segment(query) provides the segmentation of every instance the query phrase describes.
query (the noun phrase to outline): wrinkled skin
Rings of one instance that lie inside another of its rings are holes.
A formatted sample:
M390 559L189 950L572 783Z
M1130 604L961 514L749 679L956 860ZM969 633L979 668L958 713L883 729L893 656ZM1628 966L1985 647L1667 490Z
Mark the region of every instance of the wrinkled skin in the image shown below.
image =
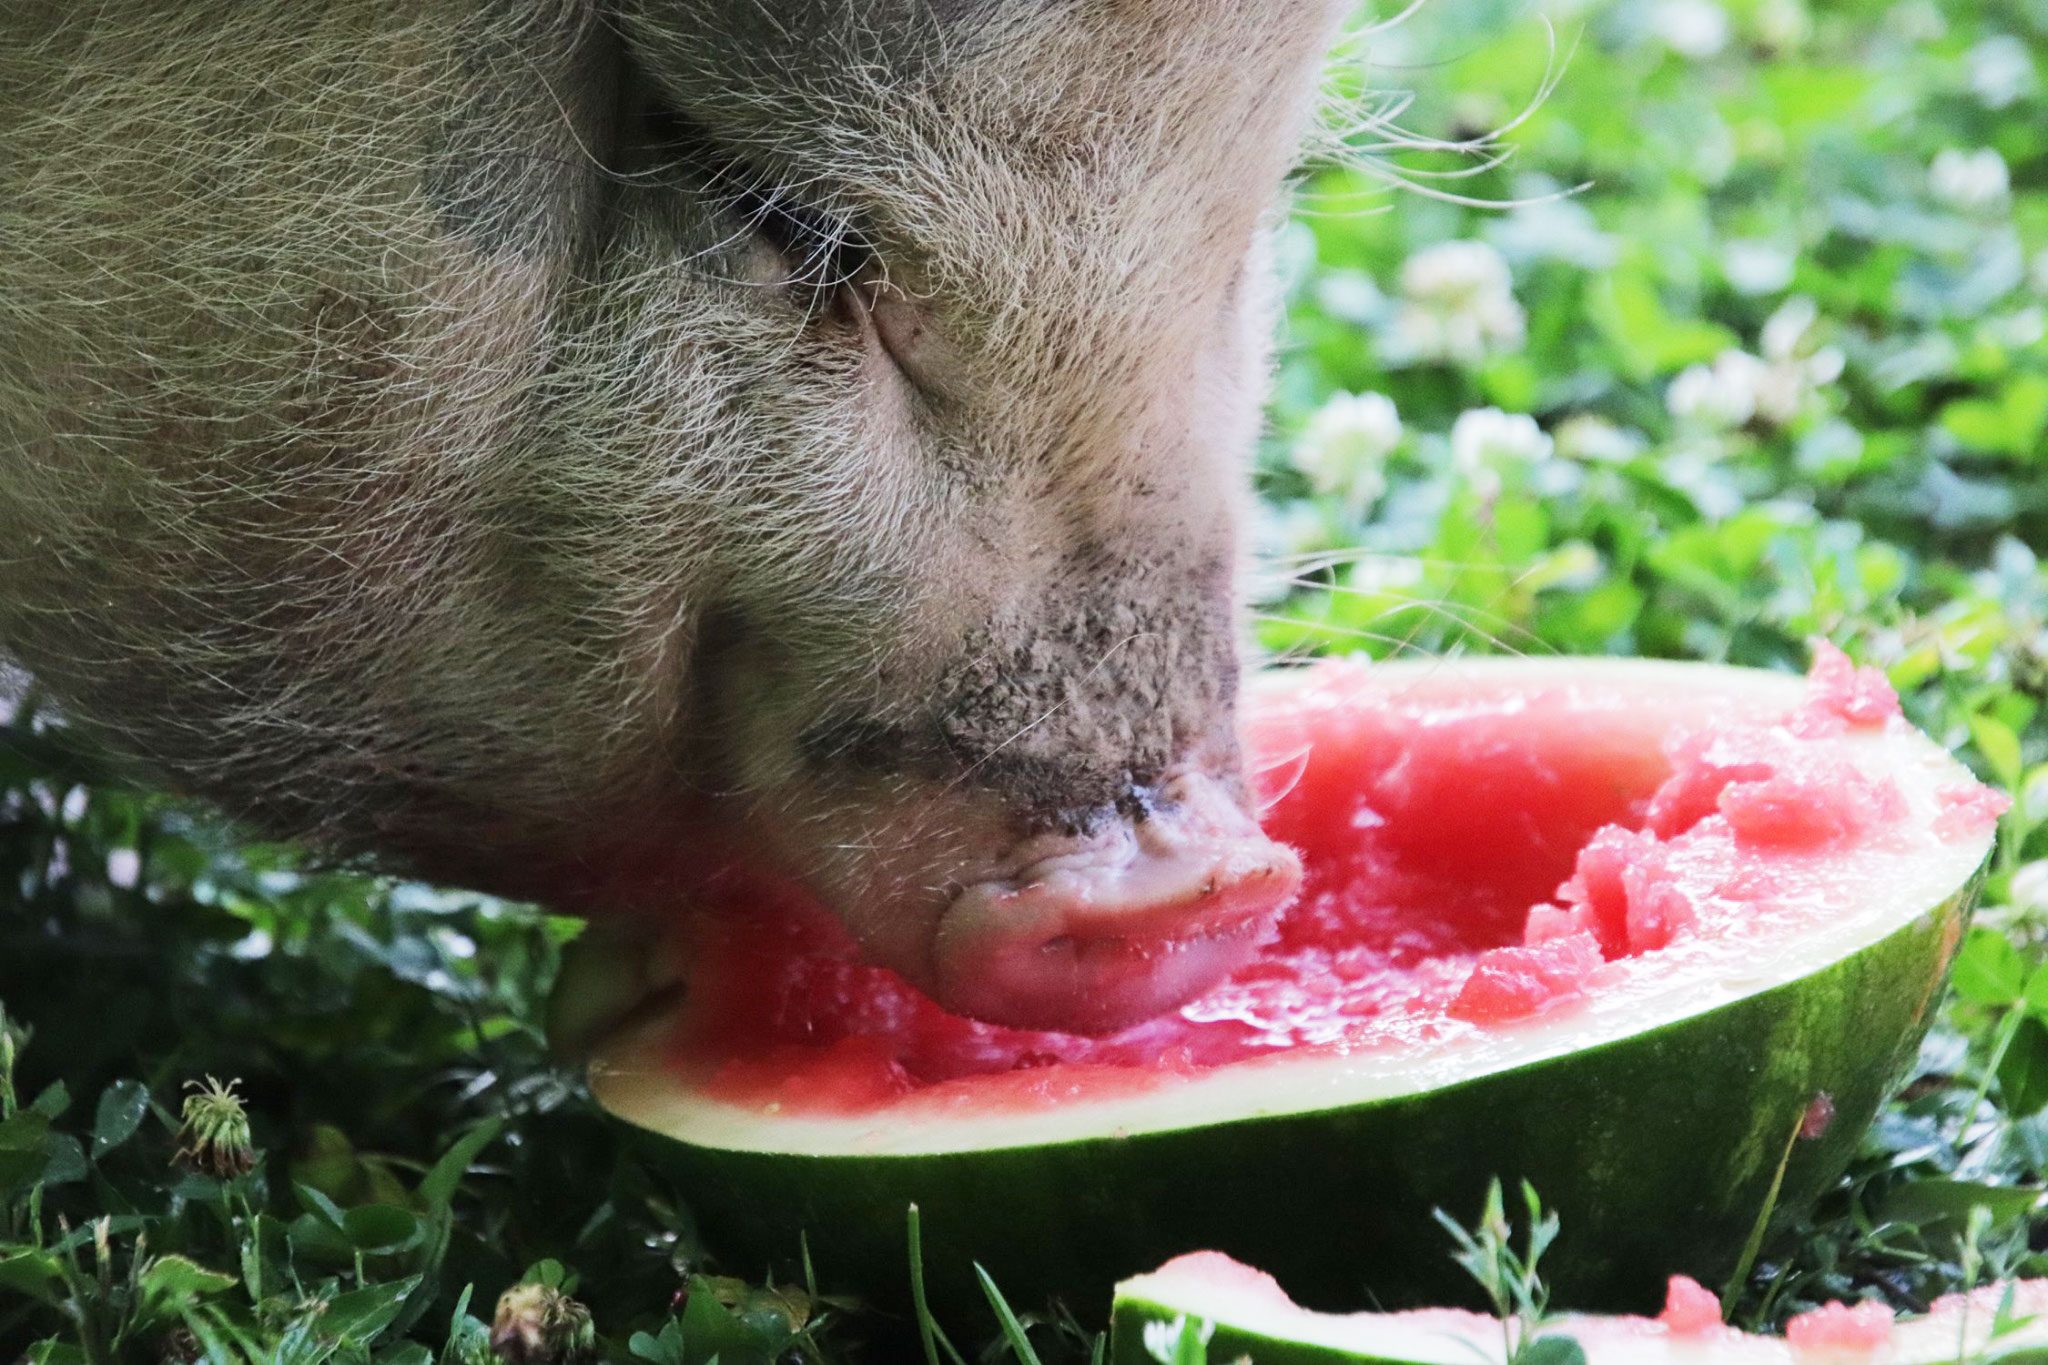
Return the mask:
M1234 730L1240 628L1232 590L1272 309L1259 241L1308 118L1334 0L369 0L285 7L234 0L15 1L0 13L0 646L113 750L264 829L422 874L585 910L669 911L729 865L808 887L860 947L960 1010L1007 1022L1102 1030L1177 1003L1238 963L1299 874L1252 823Z

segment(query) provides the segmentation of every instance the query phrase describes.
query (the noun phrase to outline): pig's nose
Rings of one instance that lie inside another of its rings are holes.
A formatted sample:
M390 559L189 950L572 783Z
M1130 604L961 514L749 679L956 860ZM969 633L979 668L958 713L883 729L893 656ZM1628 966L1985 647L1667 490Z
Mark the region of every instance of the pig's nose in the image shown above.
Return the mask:
M1014 874L966 887L940 919L934 945L934 995L949 1009L1000 1024L1083 1033L1110 1032L1175 1007L1207 990L1248 960L1300 882L1300 864L1294 852L1270 840L1215 779L1186 773L1163 785L1149 810L1084 837L1036 839L1020 850Z

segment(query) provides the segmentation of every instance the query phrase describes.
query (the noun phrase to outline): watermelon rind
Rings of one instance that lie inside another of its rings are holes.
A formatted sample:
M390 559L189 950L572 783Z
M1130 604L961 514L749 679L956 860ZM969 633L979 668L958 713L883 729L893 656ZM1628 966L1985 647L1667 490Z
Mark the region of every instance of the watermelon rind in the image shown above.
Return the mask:
M1564 1300L1591 1308L1639 1309L1654 1303L1670 1272L1716 1283L1730 1271L1788 1152L1778 1207L1798 1209L1838 1176L1885 1096L1914 1056L1966 921L1992 838L1988 831L1857 869L1857 910L1767 954L1741 944L1708 950L1658 991L1605 1000L1412 1065L1383 1057L1285 1059L1216 1071L1163 1089L1024 1112L791 1116L716 1102L684 1087L667 1061L668 1026L642 1020L599 1045L589 1083L652 1164L669 1173L712 1245L734 1266L796 1276L806 1251L822 1285L900 1306L906 1299L905 1211L921 1206L928 1287L941 1313L983 1311L976 1262L1017 1302L1061 1296L1078 1312L1100 1317L1112 1283L1191 1247L1215 1247L1275 1273L1311 1306L1424 1304L1470 1294L1441 1248L1432 1209L1471 1213L1490 1180L1530 1181L1573 1232L1546 1265ZM1775 716L1800 697L1798 680L1752 670L1639 661L1523 660L1376 665L1379 678L1489 677L1598 698L1642 694ZM1860 738L1865 768L1896 776L1920 824L1932 825L1939 788L1971 777L1926 737L1901 726ZM1815 1137L1791 1137L1820 1095L1834 1116Z
M1185 1333L1204 1341L1206 1360L1221 1365L1247 1360L1255 1365L1502 1365L1507 1354L1503 1324L1496 1318L1452 1308L1400 1312L1319 1313L1297 1307L1270 1278L1216 1256L1195 1255L1179 1259L1115 1287L1109 1365L1161 1365ZM1988 1286L1940 1301L1928 1315L1896 1322L1885 1345L1859 1350L1800 1349L1781 1337L1716 1328L1694 1333L1674 1333L1656 1320L1569 1314L1546 1320L1536 1337L1566 1337L1580 1344L1588 1365L1882 1365L2041 1365L2048 1360L2048 1280ZM2005 1325L1998 1325L2002 1303L2008 1310Z

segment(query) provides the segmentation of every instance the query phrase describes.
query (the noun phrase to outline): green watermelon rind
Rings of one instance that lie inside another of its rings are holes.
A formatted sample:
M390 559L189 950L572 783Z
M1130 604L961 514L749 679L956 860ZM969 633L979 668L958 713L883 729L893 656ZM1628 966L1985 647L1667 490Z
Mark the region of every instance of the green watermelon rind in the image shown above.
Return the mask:
M793 1274L805 1247L823 1285L900 1307L908 1293L905 1210L920 1205L928 1284L941 1312L981 1311L971 1265L984 1264L1012 1301L1033 1305L1052 1295L1099 1321L1114 1283L1194 1247L1217 1249L1273 1273L1307 1306L1406 1305L1470 1298L1430 1210L1469 1214L1490 1179L1530 1180L1569 1231L1545 1264L1562 1301L1586 1308L1644 1309L1674 1272L1717 1284L1731 1269L1765 1199L1790 1132L1818 1093L1830 1097L1835 1118L1820 1137L1795 1141L1778 1205L1801 1208L1840 1174L1880 1104L1916 1054L1982 878L1982 864L1955 892L1880 938L1813 972L1643 1031L1444 1086L1302 1113L1232 1118L1212 1125L973 1151L811 1155L702 1148L626 1124L644 1157L670 1177L730 1265Z

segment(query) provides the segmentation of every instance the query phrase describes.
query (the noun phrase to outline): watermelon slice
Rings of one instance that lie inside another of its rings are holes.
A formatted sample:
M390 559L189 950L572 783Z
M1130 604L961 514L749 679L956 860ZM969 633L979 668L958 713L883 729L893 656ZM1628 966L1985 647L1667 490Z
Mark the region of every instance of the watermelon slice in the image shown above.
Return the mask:
M1547 1322L1535 1338L1566 1337L1580 1344L1588 1365L1952 1365L2041 1365L2048 1360L2048 1280L2020 1281L1941 1299L1926 1315L1897 1321L1882 1303L1830 1304L1791 1320L1783 1337L1748 1334L1722 1325L1714 1298L1693 1281L1673 1278L1665 1311L1656 1317L1571 1315ZM1110 1360L1113 1365L1157 1365L1175 1361L1175 1347L1187 1335L1205 1339L1205 1359L1219 1363L1248 1360L1260 1365L1501 1365L1506 1353L1502 1322L1477 1313L1441 1308L1392 1313L1318 1313L1297 1306L1273 1278L1217 1252L1187 1254L1116 1287Z
M803 1240L826 1282L901 1303L905 1205L920 1203L935 1295L980 1305L968 1268L978 1261L1023 1302L1054 1292L1099 1313L1111 1282L1190 1246L1213 1246L1279 1273L1310 1304L1427 1303L1460 1291L1453 1266L1411 1249L1436 1244L1431 1209L1467 1207L1494 1177L1531 1181L1575 1233L1547 1267L1572 1303L1621 1307L1651 1303L1673 1270L1714 1282L1730 1268L1789 1148L1782 1200L1796 1206L1837 1175L1925 1029L1994 834L2000 800L1902 718L1882 678L1825 651L1810 679L1706 665L1559 659L1320 665L1263 679L1244 722L1272 833L1303 853L1305 889L1259 957L1218 989L1175 1012L1101 1039L1016 1031L949 1016L834 935L827 918L782 893L735 886L719 911L690 921L683 1005L612 1032L590 1064L593 1091L671 1170L714 1245L760 1265L793 1266ZM645 952L567 978L618 982L646 969Z

